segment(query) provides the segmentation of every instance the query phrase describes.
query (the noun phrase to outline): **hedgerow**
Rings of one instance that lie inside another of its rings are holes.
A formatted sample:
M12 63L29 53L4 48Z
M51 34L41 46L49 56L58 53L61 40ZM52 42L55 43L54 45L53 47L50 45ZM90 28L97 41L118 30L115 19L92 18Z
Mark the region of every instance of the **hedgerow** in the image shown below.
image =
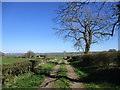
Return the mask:
M120 59L119 61L120 55L120 51L115 51L117 52L102 52L91 54L82 55L78 56L72 56L72 61L81 61L81 64L85 66L93 66L91 65L104 66L115 65L120 66Z
M51 59L47 59L46 61L46 59L32 60L20 62L17 63L5 64L2 65L2 83L3 85L12 80L13 80L20 75L31 72L35 72L36 68L40 66L40 65L50 61L53 60L52 57ZM38 70L42 70L40 72L43 70L41 69Z
M2 73L3 79L2 83L3 83L7 82L11 80L16 76L26 73L30 72L32 69L32 62L28 61L24 61L24 62L15 63L11 64L3 64L2 67L3 65L2 69Z

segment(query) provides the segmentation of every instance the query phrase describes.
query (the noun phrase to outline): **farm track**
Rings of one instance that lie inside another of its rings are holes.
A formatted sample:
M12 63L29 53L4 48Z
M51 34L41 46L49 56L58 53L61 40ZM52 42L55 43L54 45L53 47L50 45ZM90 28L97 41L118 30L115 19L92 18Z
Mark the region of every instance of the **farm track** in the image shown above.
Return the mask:
M54 83L56 80L57 73L60 67L61 61L61 59L55 67L53 71L48 78L45 79L42 84L41 84L39 89L42 88L55 88L54 85Z
M67 75L70 81L71 81L70 86L71 89L80 88L84 88L84 87L83 83L79 82L78 80L79 78L71 66L72 65L68 65L70 64L65 60L65 63L67 71Z
M70 87L71 89L80 88L84 88L84 87L83 83L82 83L78 81L79 79L79 78L73 69L71 65L69 65L69 64L66 60L64 61L67 71L67 79L71 80L70 81ZM55 88L57 87L54 85L54 84L57 79L57 74L60 68L61 62L63 60L60 60L53 70L53 72L46 78L45 79L41 85L40 85L39 89L44 88L52 88L50 89Z

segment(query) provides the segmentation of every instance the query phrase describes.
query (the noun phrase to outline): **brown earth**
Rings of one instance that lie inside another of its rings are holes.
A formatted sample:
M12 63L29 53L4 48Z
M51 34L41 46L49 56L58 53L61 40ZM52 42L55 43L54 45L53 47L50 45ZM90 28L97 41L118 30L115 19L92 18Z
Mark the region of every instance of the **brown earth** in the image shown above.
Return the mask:
M75 72L71 66L72 65L68 65L70 64L65 60L65 61L67 72L68 79L69 78L72 80L70 84L70 88L84 88L84 87L83 83L79 82L77 82L79 78L77 74Z

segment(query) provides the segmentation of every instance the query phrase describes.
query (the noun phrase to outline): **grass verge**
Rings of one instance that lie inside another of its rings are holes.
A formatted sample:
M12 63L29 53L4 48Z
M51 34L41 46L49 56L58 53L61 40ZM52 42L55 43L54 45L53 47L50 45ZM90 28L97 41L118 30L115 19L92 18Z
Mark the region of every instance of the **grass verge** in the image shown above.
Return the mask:
M38 88L38 87L42 82L45 77L44 75L37 75L32 72L31 73L23 74L25 75L21 75L15 79L18 79L14 81L12 81L9 83L4 87L2 88Z
M43 64L37 68L36 68L34 72L27 73L19 76L15 78L16 79L12 81L7 83L3 88L38 88L43 81L47 76L47 74L50 74L53 69L58 62L57 60L55 61L51 61L47 63Z
M120 89L120 84L119 79L120 71L119 67L106 67L90 66L88 67L80 66L80 61L73 61L69 63L73 66L73 67L75 71L76 71L80 78L80 81L83 82L86 88L115 88Z

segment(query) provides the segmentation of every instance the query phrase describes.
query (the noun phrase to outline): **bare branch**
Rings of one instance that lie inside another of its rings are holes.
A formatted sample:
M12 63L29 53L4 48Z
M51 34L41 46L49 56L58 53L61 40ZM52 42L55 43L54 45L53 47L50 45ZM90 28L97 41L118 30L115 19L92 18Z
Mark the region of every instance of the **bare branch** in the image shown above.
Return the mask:
M58 34L59 33L64 36L63 37L67 39L68 38L74 41L74 46L78 48L82 49L87 53L89 52L91 44L97 43L97 42L105 39L106 38L110 38L108 37L114 34L112 34L111 33L111 27L112 29L112 33L114 32L115 27L119 21L119 19L117 22L117 16L116 16L112 14L111 16L111 12L113 11L106 11L111 9L107 8L110 6L110 3L106 2L101 3L85 2L69 2L71 3L66 3L66 5L62 7L62 8L58 10L58 14L57 21L60 25L61 28L55 30L58 30Z

